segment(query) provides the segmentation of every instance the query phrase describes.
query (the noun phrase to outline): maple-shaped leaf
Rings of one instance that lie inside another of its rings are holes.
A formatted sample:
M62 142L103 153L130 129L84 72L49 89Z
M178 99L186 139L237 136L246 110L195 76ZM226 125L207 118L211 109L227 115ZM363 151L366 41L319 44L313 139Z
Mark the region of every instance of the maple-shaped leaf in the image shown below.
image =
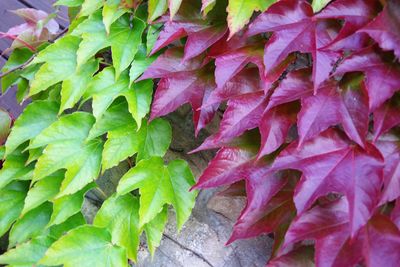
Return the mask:
M125 249L115 245L113 245L111 235L106 229L88 225L84 225L70 231L50 246L43 258L40 260L39 264L50 265L63 265L67 267L70 267L78 265L87 267L92 266L98 266L102 267L111 266L119 266L124 267L128 266L128 261L126 255Z
M260 166L254 166L248 170L248 174L246 178L246 183L247 203L239 218L235 224L232 235L227 243L231 243L238 239L255 237L261 234L274 232L280 225L289 222L293 216L295 211L292 198L294 193L290 190L283 190L279 192L287 182L287 178L280 173L275 173L271 171L268 165Z
M400 30L398 26L400 22L400 3L395 0L388 1L383 10L374 20L360 30L358 31L366 33L372 37L379 45L383 50L392 50L398 59L400 59L400 49L398 45L400 41Z
M32 147L46 146L36 165L34 172L33 180L40 180L60 169L66 169L65 179L63 180L58 197L75 193L97 178L100 171L101 160L101 156L103 148L103 142L98 138L85 142L89 132L94 123L94 118L91 114L83 112L77 112L62 117L47 128L31 142Z
M256 19L249 27L248 35L252 36L260 33L269 32L273 32L272 36L269 40L265 47L264 62L267 76L273 70L293 52L311 53L313 60L313 72L314 92L318 87L329 75L330 71L340 55L332 51L321 50L324 46L331 42L336 33L336 26L326 22L313 19L313 11L311 5L305 1L283 0L274 4L265 12L256 18Z
M283 249L298 242L306 240L315 240L315 259L317 266L332 266L333 263L346 239L349 237L349 227L348 204L347 200L344 197L331 203L321 206L317 206L295 218L286 233L284 243L282 247Z
M45 90L51 86L67 79L71 75L75 73L77 63L76 54L81 40L75 36L64 36L63 38L59 39L54 43L48 46L37 55L31 64L39 63L43 63L35 75L30 87L29 95L31 96Z
M227 29L225 25L218 23L211 23L203 19L200 14L196 12L196 8L193 3L187 2L181 8L172 21L165 17L166 22L165 22L162 30L152 50L151 55L175 41L187 36L188 37L186 42L184 60L190 59L199 55L206 50L212 45L225 36Z
M374 212L379 200L380 194L380 190L383 180L383 159L381 153L372 144L366 143L365 150L357 145L350 145L347 139L335 130L329 129L317 137L304 143L302 147L298 148L298 142L294 142L279 154L274 163L272 168L281 169L296 169L303 172L303 177L297 185L295 191L294 200L299 215L310 207L318 198L333 192L341 193L346 195L349 205L350 228L353 236L361 227L365 225ZM365 177L368 177L368 183L365 182Z
M203 56L196 57L186 61L182 61L184 54L182 47L175 47L170 49L169 49L160 55L147 69L144 73L138 80L161 78L165 78L175 73L193 71L197 70L201 68L203 64Z
M314 137L331 126L341 123L346 133L350 138L361 146L364 146L365 138L367 134L369 119L368 96L364 84L360 79L363 77L356 76L355 78L351 77L349 79L345 79L338 85L336 81L330 81L321 86L316 95L306 97L301 100L302 108L298 115L299 146L305 141Z
M98 227L105 228L111 233L113 243L126 249L128 258L134 261L137 261L137 251L139 247L139 239L141 231L139 227L139 200L130 194L128 194L118 197L113 195L104 202L94 218L93 225Z
M282 104L287 103L298 100L304 98L313 94L313 87L311 79L311 70L307 68L305 69L301 69L290 72L279 84L277 88L273 92L269 100L269 101L266 111L272 108Z
M150 120L167 114L175 110L182 105L186 103L190 103L193 110L193 118L195 125L196 134L206 125L211 121L219 105L211 105L205 108L200 109L202 105L207 99L212 91L216 86L213 80L213 76L209 72L207 68L193 71L180 72L168 75L168 77L160 80L154 98L152 106Z
M299 110L299 106L297 102L291 102L293 103L288 103L277 106L264 112L259 128L261 136L261 145L259 153L257 158L260 158L275 151L277 149L285 142L287 136L292 125L296 123L296 116Z
M381 55L380 51L374 48L366 48L353 54L347 58L340 64L336 70L335 74L341 74L358 71L364 72L366 87L368 91L370 111L374 111L387 100L392 97L394 93L400 89L400 68L389 61L386 61Z
M197 189L202 189L206 188L215 187L228 184L232 184L246 177L247 167L252 164L248 164L256 155L251 151L237 147L229 148L231 147L225 147L220 149L199 178L197 184L192 188Z
M233 98L228 101L228 107L225 112L218 131L217 133L209 137L197 148L192 152L196 152L202 150L219 147L227 143L236 137L241 135L246 131L256 128L260 124L263 114L268 102L263 91L246 94Z
M376 141L376 145L382 154L385 160L384 173L384 185L381 198L380 200L380 204L395 200L400 197L400 142L399 138L394 135L389 134L382 136Z
M139 207L140 227L151 221L161 212L165 204L171 204L175 207L178 229L180 229L187 220L194 205L197 192L189 192L189 188L194 184L194 178L186 162L179 160L174 160L165 166L162 158L158 157L152 157L152 158L140 161L137 165L125 174L121 179L117 188L117 195L120 196L126 194L135 189L139 189L140 195L140 209Z
M373 19L380 7L379 3L375 1L355 0L350 2L346 0L339 0L331 3L319 13L315 15L315 18L320 19L339 19L344 20L343 26L335 38L322 49L335 50L353 50L360 49L367 44L368 39L366 34L358 31L360 29Z
M400 124L400 114L399 95L396 95L390 99L381 106L377 108L373 114L374 120L374 140L376 141L380 135L385 133L394 127Z
M59 25L50 15L43 11L32 8L23 8L11 11L13 13L23 19L26 22L10 28L5 34L0 34L0 37L6 37L14 40L11 46L11 49L22 47L27 47L32 50L35 51L36 48L56 35L59 29Z
M216 68L215 71L215 78L218 88L221 88L230 80L244 68L248 63L253 63L259 67L260 73L260 77L263 78L264 76L264 70L263 57L264 53L263 46L258 45L249 46L237 49L238 50L229 51L217 57L215 61Z
M207 98L207 101L202 105L207 106L214 104L219 104L223 101L245 94L257 92L262 90L262 85L258 73L259 73L257 68L245 68L232 78L228 81L222 87L218 87L211 91L211 95Z

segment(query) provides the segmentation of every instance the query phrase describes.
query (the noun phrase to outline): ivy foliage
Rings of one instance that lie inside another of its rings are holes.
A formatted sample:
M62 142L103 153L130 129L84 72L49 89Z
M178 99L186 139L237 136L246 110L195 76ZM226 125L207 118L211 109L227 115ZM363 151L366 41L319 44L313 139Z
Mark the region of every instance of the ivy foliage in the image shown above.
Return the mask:
M128 266L128 259L136 263L141 234L146 234L149 251L153 254L160 243L168 215L168 206L172 206L175 210L177 224L179 230L187 220L195 203L196 191L189 191L195 181L187 162L177 159L165 164L163 157L171 144L172 128L165 119L148 120L153 91L153 80L135 81L158 56L148 56L158 32L156 27L148 25L147 18L156 18L165 11L166 4L161 1L136 1L60 0L55 4L68 6L71 18L70 28L63 34L49 36L39 44L15 47L2 71L6 72L20 65L24 66L5 75L1 80L3 92L13 85L18 87L17 100L30 102L15 122L10 132L11 118L1 112L2 126L1 138L4 163L0 173L0 237L9 232L9 248L0 258L0 263L12 266ZM92 224L88 224L82 214L82 206L87 192L101 190L95 181L107 171L125 161L132 167L122 178L115 193L104 200ZM39 11L28 9L23 13L38 25L55 22L50 16L47 21L37 16Z

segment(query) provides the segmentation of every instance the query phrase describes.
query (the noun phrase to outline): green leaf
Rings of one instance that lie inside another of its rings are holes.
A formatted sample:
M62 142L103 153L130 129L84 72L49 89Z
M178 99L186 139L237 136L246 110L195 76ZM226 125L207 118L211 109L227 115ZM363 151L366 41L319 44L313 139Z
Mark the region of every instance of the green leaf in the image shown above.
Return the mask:
M92 128L89 133L88 140L95 138L104 134L110 131L117 130L122 127L123 128L129 125L136 124L128 110L128 106L126 100L122 98L117 98L112 104L104 113L102 117L98 119Z
M168 216L167 209L165 206L162 211L151 221L144 226L144 230L146 234L147 242L148 247L151 255L154 256L155 250L160 244L161 242L165 226L167 222Z
M27 159L27 154L22 154L21 149L17 149L12 154L8 155L6 159L0 172L0 189L4 188L9 183L14 180L29 180L32 176L33 166L31 165L26 166L25 163Z
M136 126L133 124L117 130L110 131L107 136L108 138L105 143L103 152L102 157L102 171L104 174L104 171L118 165L122 161L129 157L134 155L138 150L139 143L137 130Z
M112 53L113 65L115 69L116 79L118 79L121 73L126 69L127 69L133 60L138 50L140 44L142 40L142 35L146 26L145 22L135 17L132 22L133 26L131 29L130 24L129 17L122 17L115 23L111 26L110 35L111 49Z
M81 36L82 40L76 53L77 57L77 61L78 69L80 69L82 65L94 56L97 52L106 47L110 46L109 37L106 32L102 19L102 15L101 12L96 12L77 26L72 32L71 35Z
M195 184L195 180L190 168L186 162L182 160L174 160L168 164L168 171L170 175L170 180L173 192L172 203L176 212L177 227L178 231L179 231L190 216L191 212L194 207L197 194L197 191L190 191L190 188Z
M314 11L314 13L316 13L323 9L331 0L313 0L312 3L312 7Z
M80 99L83 95L88 85L91 80L93 75L98 71L99 65L98 60L92 59L82 65L80 69L74 74L67 79L62 83L61 95L61 99L60 114L66 109L72 108Z
M147 160L140 161L137 165L125 174L121 179L117 188L118 195L123 195L135 189L140 188L140 208L139 212L140 218L140 224L141 226L151 221L162 209L165 204L171 204L171 187L169 181L169 175L168 171L164 166L163 158L155 157Z
M90 84L85 94L85 98L93 97L93 113L96 118L100 118L107 109L116 98L124 93L128 90L128 86L129 82L127 73L121 75L119 79L116 82L115 76L115 72L112 67L108 67L96 75Z
M12 183L6 187L0 190L0 236L2 236L7 232L9 228L12 224L19 216L22 210L24 205L24 201L28 187L26 182L17 181Z
M125 194L127 195L116 197L118 196L113 196L105 201L94 219L93 225L107 229L112 234L112 243L125 248L127 252L128 258L136 262L137 258L137 251L139 247L140 240L139 239L141 231L139 227L139 200L130 194Z
M18 219L13 226L10 231L9 238L9 247L13 247L17 244L22 243L33 237L38 236L49 222L52 211L52 207L51 203L47 202L25 214L22 218Z
M84 0L82 4L79 16L88 16L92 14L102 7L103 5L103 1L97 0Z
M37 182L29 191L25 200L25 204L23 209L22 214L23 215L28 212L37 207L56 196L59 190L61 183L64 178L64 171L59 171Z
M48 248L55 241L50 237L44 236L40 236L20 245L13 249L7 251L7 252L0 256L0 264L6 264L14 266L37 266L36 264L44 255Z
M10 55L7 61L1 70L3 73L11 69L19 66L29 60L32 55L33 55L32 51L26 48L18 48L13 50L13 51ZM4 93L9 87L17 82L22 71L20 70L16 70L5 76L1 78L1 82L2 92Z
M31 96L45 90L55 84L66 79L71 75L75 73L76 65L77 64L76 57L77 52L80 41L81 40L77 37L69 35L57 40L54 44L49 45L48 47L41 51L31 64L44 63L37 72L33 81L32 81L29 95Z
M102 12L103 18L103 22L105 26L107 33L109 33L111 24L128 11L127 9L120 8L120 6L121 0L109 0L104 3L104 4Z
M150 110L151 100L152 102L153 86L153 82L150 80L146 80L134 84L129 91L124 94L128 102L129 110L136 122L138 129L141 128L141 124L142 120L147 114Z
M139 49L131 65L129 74L130 80L130 85L134 82L135 82L137 78L139 78L150 65L154 62L157 57L156 55L151 56L147 58L147 54L146 47L142 44L139 48Z
M158 157L154 157L149 159L140 161L137 165L125 174L121 179L117 188L118 195L123 195L135 189L139 189L140 195L140 208L139 212L140 218L140 225L143 225L151 221L162 209L165 204L172 204L176 211L178 230L186 222L195 203L196 192L189 192L190 187L194 184L194 178L187 164L183 161L173 161L168 166L164 166L163 158Z
M86 267L108 267L113 266L128 267L126 253L124 249L114 245L111 242L111 234L105 229L98 228L93 226L85 225L72 230L58 240L49 248L44 257L39 263L52 266L57 265L63 265L66 267L73 267L77 266Z
M39 180L60 169L66 169L65 179L63 181L57 198L77 192L96 179L100 173L101 161L101 156L103 148L103 144L101 140L95 139L84 144L74 141L70 141L52 144L47 146L42 156L39 158L34 171L34 181Z
M15 266L37 266L38 261L45 255L45 253L54 241L70 230L75 228L81 225L86 224L82 214L80 213L72 217L62 224L53 227L49 229L48 234L43 235L36 237L29 241L20 245L15 248L8 251L0 256L0 264L7 264Z
M136 161L138 162L143 159L147 159L154 156L164 156L170 144L172 136L172 130L170 124L166 121L162 119L156 119L147 124L143 124L139 131L139 136L138 134L139 142L139 148L137 157Z
M18 146L27 141L35 137L46 128L54 122L57 118L57 114L58 106L56 102L48 101L35 101L27 106L24 111L15 122L11 132L5 145L6 147L6 155L8 155L14 151Z
M267 9L270 5L277 1L275 0L230 0L227 8L228 14L228 24L230 31L230 38L236 33L242 29L249 21L254 11L263 11Z
M164 14L167 10L167 0L149 0L148 3L148 19L150 22L153 21L157 18Z
M74 112L74 113L60 117L60 118L45 129L37 136L31 141L29 148L31 149L41 147L50 144L58 143L63 142L74 141L81 142L87 138L89 132L95 121L94 117L90 113L82 112Z
M47 226L48 227L55 225L61 224L67 220L67 219L76 214L81 210L84 201L84 197L87 192L91 189L95 187L95 183L91 183L84 188L77 192L71 195L64 196L56 199L52 201L53 203L53 212L51 216L50 220Z

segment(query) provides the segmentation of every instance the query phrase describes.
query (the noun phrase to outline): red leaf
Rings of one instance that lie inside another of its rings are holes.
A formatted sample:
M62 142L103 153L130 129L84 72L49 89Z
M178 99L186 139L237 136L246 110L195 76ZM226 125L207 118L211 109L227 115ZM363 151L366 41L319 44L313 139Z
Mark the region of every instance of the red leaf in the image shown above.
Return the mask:
M367 225L365 233L366 237L365 240L366 244L364 246L364 253L365 262L367 266L398 266L400 259L400 231L397 227L388 217L381 215L376 215L371 219Z
M400 197L400 141L397 136L391 135L385 135L380 138L376 143L385 160L384 173L384 186L380 200L380 204L384 204L387 202L395 200Z
M349 203L350 228L353 236L368 221L378 204L383 177L383 160L381 155L377 149L370 144L366 143L366 151L357 146L350 146L347 141L334 130L328 130L319 136L311 140L304 143L303 147L298 149L298 143L293 143L280 153L272 167L276 169L296 169L303 172L303 176L296 188L295 192L294 201L299 214L303 212L313 204L316 199L329 193L341 193L345 194ZM369 182L364 182L367 176Z
M299 105L295 102L287 104L283 104L266 111L263 116L259 127L261 135L261 147L257 158L260 158L275 151L277 149L284 143L287 136L290 128L296 121L296 116L299 110Z
M397 58L400 59L400 49L399 45L400 41L400 2L396 0L389 0L383 11L371 22L366 26L359 31L364 32L371 36L380 46L384 50L393 50Z
M343 74L348 72L361 71L365 73L366 77L366 85L369 97L369 105L370 111L374 111L382 104L391 97L394 93L400 89L400 69L398 66L391 64L385 62L377 52L377 51L372 48L368 48L355 53L343 61L336 70L336 74Z
M191 7L190 3L186 3L180 8L180 12L171 21L168 16L163 19L164 23L164 27L159 36L152 50L151 55L170 44L184 37L188 36L186 43L184 60L188 60L201 54L212 45L224 37L227 30L227 26L218 24L215 25L201 18L195 8Z
M226 148L221 148L200 177L197 183L192 189L201 189L220 186L222 185L231 184L245 178L244 173L247 169L249 165L249 161L253 159L255 155L251 152L240 148L234 148L224 147Z
M383 105L376 109L374 113L374 140L376 141L380 135L385 133L394 127L400 124L400 112L399 97L395 97L388 101Z
M194 58L190 60L182 61L183 56L183 52L181 47L177 47L175 48L171 48L166 51L155 60L145 72L138 80L152 79L157 78L162 78L167 77L175 73L187 71L193 71L197 70L202 67L203 61L203 57L201 56Z
M249 46L236 50L230 51L221 55L217 57L215 63L216 67L215 74L216 81L218 88L221 88L247 65L251 62L257 65L260 71L260 77L264 77L264 70L263 57L264 51L262 47L258 46Z
M350 80L344 79L339 88L336 81L327 82L323 87L321 87L316 95L308 97L302 99L302 109L298 116L299 142L300 146L303 142L317 135L328 128L341 122L348 137L364 148L366 133L367 135L369 118L367 93L363 85L365 84L359 82L358 75L356 78L350 77Z
M331 42L336 34L330 23L322 22L318 22L312 18L313 14L312 7L305 1L284 0L278 2L270 7L266 12L261 15L250 25L248 35L254 35L263 32L274 31L265 48L264 61L267 76L270 71L274 69L293 52L311 53L314 61L313 68L313 73L314 91L316 91L320 84L328 77L333 65L339 57L338 52L318 50Z
M282 224L287 223L294 215L294 208L292 198L294 192L284 191L277 193L285 184L285 180L270 174L265 176L257 177L257 180L246 180L248 198L246 207L234 227L233 233L227 243L228 244L240 239L252 238L264 233L270 233L274 231Z
M328 44L323 49L335 50L356 49L360 49L365 46L367 39L366 33L356 32L361 28L367 24L376 14L379 9L379 5L378 1L372 0L355 0L351 1L345 0L337 0L331 3L318 14L314 17L320 19L341 19L346 20L338 35Z
M200 109L204 100L206 100L210 93L215 87L213 79L203 71L199 71L195 71L181 72L169 75L168 78L163 78L159 83L153 101L150 119L153 119L170 113L185 103L190 103L194 112L193 117L196 133L208 123L211 121L219 105L211 105L206 108Z
M288 103L302 98L307 96L312 95L313 91L310 69L301 69L289 73L285 79L281 81L279 85L272 94L270 100L268 104L267 109L268 110L272 108L281 104Z
M234 138L242 134L247 130L256 128L260 123L262 116L267 104L267 100L262 91L253 93L241 95L228 101L228 107L225 112L222 121L221 120L219 131L215 134L207 138L199 147L192 151L192 153L207 149L216 148L226 144Z
M205 103L207 106L213 104L218 104L222 102L231 98L250 93L258 92L262 90L262 86L261 86L257 68L248 68L243 70L238 74L227 82L223 87L218 87L214 90L212 92L210 96Z
M342 198L324 206L317 206L297 217L292 223L286 233L284 247L291 245L304 240L315 240L315 260L317 266L331 266L344 243L349 236L348 204L346 198Z

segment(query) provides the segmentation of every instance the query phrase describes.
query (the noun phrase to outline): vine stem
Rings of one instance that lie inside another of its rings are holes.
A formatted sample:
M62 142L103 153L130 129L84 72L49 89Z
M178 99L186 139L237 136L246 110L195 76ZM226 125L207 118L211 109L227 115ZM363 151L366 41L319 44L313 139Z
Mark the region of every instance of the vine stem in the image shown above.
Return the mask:
M4 77L9 74L18 70L24 69L27 65L33 61L33 60L37 55L37 53L34 53L25 63L21 64L10 69L9 70L2 73L0 73L0 79ZM53 43L62 36L68 31L68 28L65 28L60 32L53 38L48 42Z

